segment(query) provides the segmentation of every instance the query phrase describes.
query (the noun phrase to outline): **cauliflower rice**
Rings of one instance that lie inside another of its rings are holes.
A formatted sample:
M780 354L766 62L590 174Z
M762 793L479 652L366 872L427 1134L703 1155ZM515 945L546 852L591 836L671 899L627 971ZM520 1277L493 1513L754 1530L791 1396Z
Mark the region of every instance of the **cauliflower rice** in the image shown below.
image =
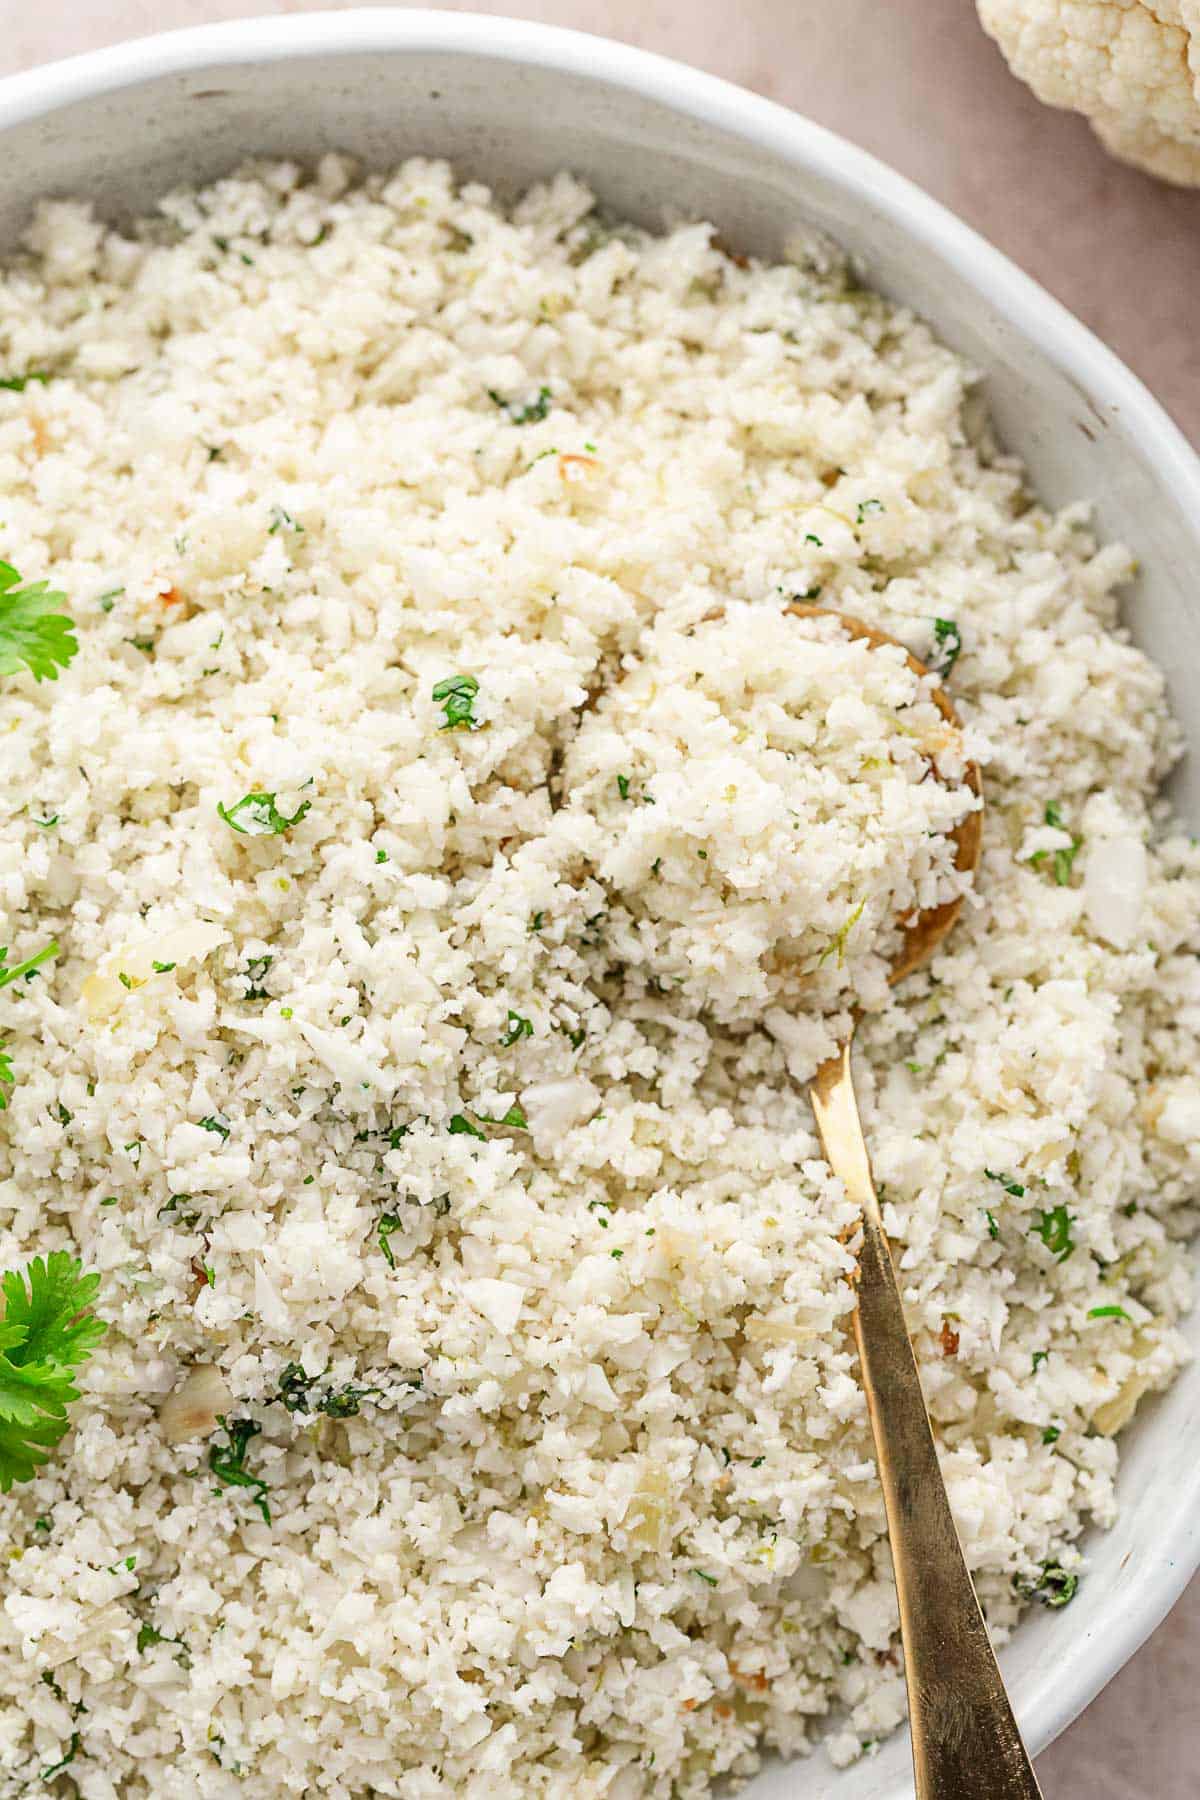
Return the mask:
M1083 507L1048 515L978 421L969 372L916 318L856 288L839 256L814 239L785 267L744 266L695 224L655 237L602 225L589 194L565 175L505 211L434 163L361 184L333 157L312 176L274 165L171 200L132 236L48 203L0 288L0 374L48 373L0 396L1 556L67 593L81 649L56 685L11 677L0 698L0 938L17 958L56 938L59 956L0 994L0 1030L16 1076L0 1131L0 1270L63 1247L99 1272L107 1337L83 1373L72 1431L41 1475L0 1498L0 1795L44 1792L60 1762L86 1800L492 1795L699 1800L721 1773L751 1774L763 1745L850 1762L905 1714L894 1585L849 1325L854 1214L821 1157L803 1084L859 1003L861 1105L953 1507L992 1627L1003 1636L1029 1600L1070 1596L1084 1526L1113 1520L1118 1428L1180 1368L1200 1121L1200 859L1155 794L1178 748L1159 677L1117 623L1128 552L1094 543ZM982 764L988 808L978 884L945 951L892 997L883 979L896 913L955 890L944 837L967 809L963 756ZM946 675L965 728L957 742L902 659L785 613L814 598L885 629Z

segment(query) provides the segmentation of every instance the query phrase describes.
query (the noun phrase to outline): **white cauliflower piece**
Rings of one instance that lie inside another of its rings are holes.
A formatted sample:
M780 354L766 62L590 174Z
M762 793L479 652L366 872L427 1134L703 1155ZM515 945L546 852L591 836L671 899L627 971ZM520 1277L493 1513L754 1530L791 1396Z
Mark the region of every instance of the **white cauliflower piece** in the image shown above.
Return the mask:
M1107 148L1117 156L1179 185L1200 185L1200 0L977 0L981 20L1016 72L1048 104L1084 113Z

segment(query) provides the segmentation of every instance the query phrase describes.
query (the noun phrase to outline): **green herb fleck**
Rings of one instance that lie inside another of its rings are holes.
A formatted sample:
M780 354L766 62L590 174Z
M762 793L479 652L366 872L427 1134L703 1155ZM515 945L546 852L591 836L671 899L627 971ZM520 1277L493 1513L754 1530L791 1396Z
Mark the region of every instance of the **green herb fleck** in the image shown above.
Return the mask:
M1124 1308L1118 1305L1105 1305L1088 1310L1087 1317L1096 1319L1113 1318L1132 1323L1130 1316Z
M984 1172L985 1177L999 1184L1005 1192L1014 1197L1023 1197L1026 1191L1025 1187L1008 1175L993 1171L985 1167Z
M171 972L177 967L176 962L164 962L153 959L152 964L152 972L160 974Z
M466 729L472 731L480 729L480 721L476 719L473 710L474 702L479 690L479 683L476 677L470 674L460 674L437 681L432 690L433 701L443 703L444 721L439 730Z
M51 378L48 372L43 370L31 370L24 374L0 378L0 390L20 393L25 391L29 384L33 382L45 385L49 382Z
M1048 1562L1043 1564L1036 1579L1014 1577L1014 1585L1018 1592L1029 1598L1034 1598L1047 1607L1056 1609L1066 1606L1074 1597L1079 1587L1079 1577L1077 1573L1067 1571L1057 1564Z
M274 534L284 529L294 534L303 534L304 528L282 505L274 504L270 510L271 523L269 527L269 534Z
M1054 1426L1048 1426L1042 1430L1041 1439L1043 1444L1049 1446L1057 1442L1061 1435L1061 1428Z
M858 503L856 513L856 523L862 525L868 516L881 514L886 510L883 504L878 498L870 498Z
M701 1580L711 1587L716 1588L718 1585L718 1579L710 1574L698 1568L691 1571Z
M534 1034L532 1021L510 1008L507 1012L507 1028L501 1039L501 1046L507 1048L515 1044L523 1038L531 1038Z
M11 967L7 963L8 949L0 946L0 989L22 977L28 977L44 963L58 954L59 947L56 941L52 940L24 961Z
M220 1137L224 1143L230 1137L231 1126L219 1116L211 1115L203 1118L198 1122L201 1128Z
M630 788L630 782L629 777L623 774L618 774L616 780L619 794L622 801L627 800L629 796Z
M1070 848L1062 848L1053 852L1052 866L1055 883L1060 886L1069 886L1074 862L1083 841L1082 837L1073 834ZM1059 805L1055 802L1049 802L1044 809L1044 823L1055 829L1066 830ZM1028 858L1032 866L1044 862L1048 852L1040 849Z
M1071 1217L1065 1205L1060 1204L1047 1211L1041 1211L1034 1216L1032 1229L1038 1234L1045 1245L1060 1262L1065 1261L1073 1252L1076 1247L1071 1231Z
M956 621L939 618L934 619L934 634L936 643L941 653L940 659L937 665L937 671L943 678L949 675L955 664L962 649L962 638Z
M81 1746L81 1735L77 1730L70 1735L67 1751L57 1763L41 1771L41 1779L45 1782L50 1782L73 1762Z
M993 1240L998 1240L1000 1233L998 1223L993 1213L989 1210L985 1210L985 1218L987 1222L989 1237Z
M392 1234L401 1229L401 1219L396 1213L385 1213L380 1219L378 1229L378 1239L381 1251L390 1268L395 1269L395 1258L389 1241Z
M542 421L547 417L551 404L551 389L543 384L539 389L535 400L525 403L507 400L494 389L487 389L488 396L496 406L506 413L511 423L521 425Z
M302 820L311 808L311 802L303 800L294 814L289 817L277 809L275 793L257 792L246 793L230 810L218 803L216 812L237 833L254 837L283 834Z
M271 1514L266 1498L269 1488L265 1480L254 1476L245 1468L245 1454L250 1441L261 1432L261 1426L249 1419L228 1420L225 1416L218 1416L218 1422L228 1438L228 1445L210 1444L208 1455L209 1467L222 1488L246 1488L254 1491L256 1504L265 1523L271 1524Z
M456 1113L450 1117L448 1128L450 1135L467 1135L481 1141L486 1141L486 1134L463 1113Z

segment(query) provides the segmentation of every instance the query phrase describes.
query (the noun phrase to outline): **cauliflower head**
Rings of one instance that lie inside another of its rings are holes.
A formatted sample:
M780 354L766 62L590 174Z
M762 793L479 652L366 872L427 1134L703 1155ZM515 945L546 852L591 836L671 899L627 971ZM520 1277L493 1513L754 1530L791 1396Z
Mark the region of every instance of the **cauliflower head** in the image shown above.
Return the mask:
M1177 184L1200 186L1200 0L977 0L983 26L1001 47L1013 70L1046 103L1084 113L1107 148L1117 156Z

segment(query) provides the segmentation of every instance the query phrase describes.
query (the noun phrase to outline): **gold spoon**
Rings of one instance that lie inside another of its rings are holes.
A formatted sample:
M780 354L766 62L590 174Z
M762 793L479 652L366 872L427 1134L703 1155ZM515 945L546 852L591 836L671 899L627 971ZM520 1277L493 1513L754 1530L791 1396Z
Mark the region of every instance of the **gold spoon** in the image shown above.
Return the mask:
M884 1499L899 1604L917 1800L1040 1800L1040 1790L1015 1721L949 1507L876 1194L854 1092L851 1061L852 1028L840 1050L818 1069L809 1092L827 1161L862 1214L854 1326ZM962 907L959 899L912 917L889 979L894 984L928 961L951 929ZM956 869L973 872L980 858L982 808L970 813L954 831ZM788 609L800 616L837 618L850 635L880 647L896 641L851 616L798 603ZM949 725L961 729L957 714L941 686L931 696ZM965 784L981 797L980 770L971 762ZM929 669L908 654L911 669L924 676Z

